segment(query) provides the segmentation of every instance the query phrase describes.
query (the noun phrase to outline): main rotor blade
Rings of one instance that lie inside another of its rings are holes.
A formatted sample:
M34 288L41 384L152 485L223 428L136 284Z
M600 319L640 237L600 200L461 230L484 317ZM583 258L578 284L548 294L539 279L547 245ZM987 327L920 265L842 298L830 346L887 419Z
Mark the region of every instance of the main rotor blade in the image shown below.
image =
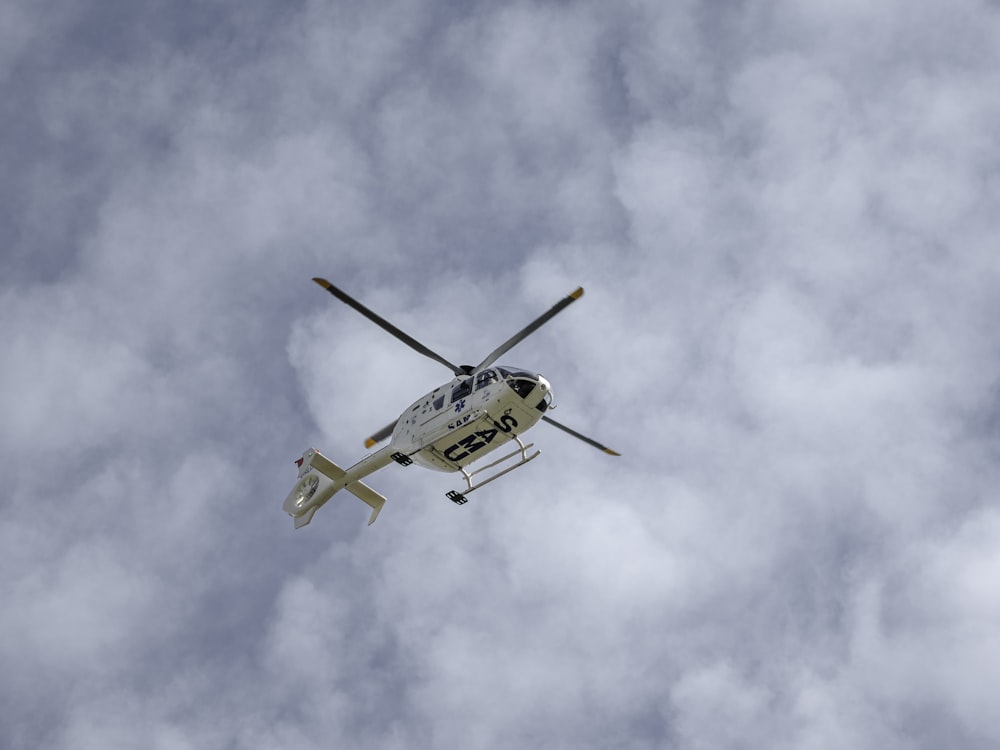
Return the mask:
M320 278L312 278L315 282L324 288L331 294L379 326L416 351L446 366L456 375L462 375L466 374L465 370L455 365L440 355L425 346L369 309L353 298L324 279Z
M554 420L547 416L543 415L542 420L560 429L590 445L610 455L616 456L620 456L621 454L599 443L592 439L585 436Z
M570 304L581 297L584 291L582 287L578 287L577 289L561 300L546 312L520 331L514 335L486 357L482 362L473 369L477 371L488 366L544 324Z
M398 421L399 420L394 420L365 440L365 447L370 448L389 437L392 433Z

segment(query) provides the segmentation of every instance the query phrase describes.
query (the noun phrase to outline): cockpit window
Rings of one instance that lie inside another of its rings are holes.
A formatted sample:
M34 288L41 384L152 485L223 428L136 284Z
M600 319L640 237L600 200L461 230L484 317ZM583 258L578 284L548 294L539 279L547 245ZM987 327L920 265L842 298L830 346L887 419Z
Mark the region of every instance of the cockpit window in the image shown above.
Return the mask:
M537 384L537 376L529 372L522 370L515 370L504 368L498 368L498 370L503 377L508 386L517 393L520 397L525 398L532 392Z
M486 370L479 373L476 378L475 388L477 391L487 386L491 383L500 379L496 371L492 370Z
M451 399L451 403L454 403L462 398L469 395L472 391L473 379L470 377L463 381L452 390Z
M547 391L543 397L536 406L538 410L544 413L552 404L552 390Z
M519 369L511 369L500 367L498 370L505 380L514 377L526 378L532 380L536 379L536 375L527 371Z
M522 398L526 398L532 391L535 387L536 383L534 381L521 378L512 378L507 381L509 386Z

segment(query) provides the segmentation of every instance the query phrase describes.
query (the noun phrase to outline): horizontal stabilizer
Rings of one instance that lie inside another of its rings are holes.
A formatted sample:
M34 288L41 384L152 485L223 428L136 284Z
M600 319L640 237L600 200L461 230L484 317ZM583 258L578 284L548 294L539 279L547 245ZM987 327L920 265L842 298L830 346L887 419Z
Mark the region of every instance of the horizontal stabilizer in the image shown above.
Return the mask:
M372 508L372 512L368 525L374 523L387 498L376 492L361 481L357 481L347 485L346 489Z

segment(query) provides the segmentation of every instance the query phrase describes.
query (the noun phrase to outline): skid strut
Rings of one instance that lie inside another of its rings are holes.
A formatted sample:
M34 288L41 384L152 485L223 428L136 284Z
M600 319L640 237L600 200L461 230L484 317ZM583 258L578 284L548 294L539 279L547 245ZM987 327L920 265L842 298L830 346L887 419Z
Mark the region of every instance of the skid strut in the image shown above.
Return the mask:
M464 491L453 490L446 493L447 497L459 506L467 503L466 495L523 465L540 455L540 451L536 450L529 455L527 450L534 447L533 443L525 444L517 435L512 438L517 442L519 448L492 462L470 472L463 468L459 469L465 478L467 486ZM520 457L511 465L500 469L477 483L473 483L473 477L487 470L505 463L516 457Z

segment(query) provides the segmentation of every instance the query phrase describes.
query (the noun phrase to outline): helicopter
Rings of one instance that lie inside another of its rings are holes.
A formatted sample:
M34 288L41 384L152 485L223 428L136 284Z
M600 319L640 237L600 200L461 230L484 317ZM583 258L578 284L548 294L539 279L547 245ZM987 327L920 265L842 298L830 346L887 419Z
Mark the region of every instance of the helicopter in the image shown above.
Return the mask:
M406 467L413 464L443 472L462 472L466 487L445 493L456 505L466 505L468 494L535 459L541 452L523 441L521 435L541 420L610 455L619 456L617 452L549 417L546 412L553 406L550 381L533 371L493 363L584 294L580 286L492 351L476 366L453 364L321 277L312 279L315 283L417 352L451 369L454 378L418 399L395 420L367 438L364 446L369 449L389 438L389 444L344 470L311 447L297 461L298 477L282 508L292 517L296 530L310 523L317 510L343 488L372 508L368 525L373 524L387 500L361 480L392 463ZM515 446L501 457L484 465L471 468L496 449Z

